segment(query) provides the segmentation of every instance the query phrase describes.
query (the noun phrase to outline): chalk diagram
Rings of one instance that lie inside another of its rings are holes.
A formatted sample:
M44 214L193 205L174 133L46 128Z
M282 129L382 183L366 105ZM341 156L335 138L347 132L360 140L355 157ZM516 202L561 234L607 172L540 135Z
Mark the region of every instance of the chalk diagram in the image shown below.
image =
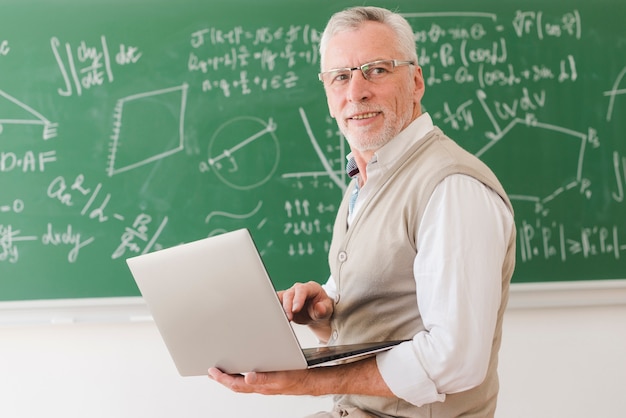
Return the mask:
M315 177L327 176L343 193L347 186L347 176L345 170L342 169L338 170L333 169L330 161L324 153L312 129L307 116L303 108L299 108L299 113L308 137L315 152L323 167L323 171L308 172L286 173L281 176L284 178L292 178ZM342 135L339 147L341 155L339 161L345 161L346 152L345 151L345 142Z
M0 118L0 135L3 131L5 125L43 125L42 139L47 140L57 136L57 130L58 124L51 122L41 114L29 106L20 101L14 97L1 90L0 91L0 114L2 118Z
M261 199L252 210L246 213L238 214L222 211L213 211L208 214L205 219L205 224L210 225L214 219L218 219L222 218L236 220L234 221L250 220L259 213L263 205L263 201ZM217 226L207 235L209 237L221 234L229 231L229 229L223 227ZM261 230L267 222L268 218L264 217L256 223L255 230ZM273 241L271 240L266 243L264 248L259 248L259 251L262 257L266 249L273 246ZM213 222L213 224L217 223L219 225L222 221Z
M618 75L611 90L603 92L604 96L608 96L609 100L606 119L609 123L612 118L614 110L616 96L618 96L626 94L626 88L617 89L620 85L626 74L626 66Z
M179 86L132 95L118 100L114 112L113 132L110 144L107 173L110 177L165 158L184 150L185 111L187 98L188 84Z
M533 114L527 114L525 118L515 117L504 126L500 126L486 102L487 95L480 89L477 93L478 100L493 126L494 132L484 132L489 142L474 154L491 167L505 164L504 169L498 171L498 177L505 186L512 201L529 202L534 205L536 213L547 214L546 205L564 192L577 188L587 198L591 197L590 181L583 177L583 165L585 152L589 143L594 143L598 140L592 129L586 134L538 121ZM300 113L305 129L313 147L323 167L323 171L310 173L291 173L283 174L283 178L310 176L327 176L343 191L346 187L344 170L333 170L317 141L304 110L300 108ZM542 167L537 162L537 149L552 149L550 155L559 155L559 166ZM504 141L514 129L526 129L531 132L524 136L524 141ZM507 154L512 158L503 158L492 151L504 144L507 148ZM543 130L550 131L549 144L546 144L546 138L531 130ZM524 177L527 181L520 182Z
M494 132L485 132L485 137L490 141L475 154L496 172L500 180L505 186L511 200L529 202L535 204L535 212L547 214L545 205L563 193L576 188L587 198L591 197L590 181L583 177L584 159L588 144L598 144L593 128L586 134L555 125L541 122L530 112L523 118L515 117L502 126L498 123L486 101L488 95L479 89L477 95L479 103L493 126ZM549 166L536 163L539 150L547 150L549 155L558 155L560 160ZM524 130L523 141L502 141L514 130ZM491 152L505 142L507 148L506 159ZM548 138L536 130L551 131Z
M218 128L211 139L208 146L208 159L200 163L200 171L205 172L211 169L223 183L235 189L242 190L248 190L260 186L268 181L276 171L280 157L279 143L275 133L277 126L271 118L266 122L256 117L241 116L233 119L225 123Z

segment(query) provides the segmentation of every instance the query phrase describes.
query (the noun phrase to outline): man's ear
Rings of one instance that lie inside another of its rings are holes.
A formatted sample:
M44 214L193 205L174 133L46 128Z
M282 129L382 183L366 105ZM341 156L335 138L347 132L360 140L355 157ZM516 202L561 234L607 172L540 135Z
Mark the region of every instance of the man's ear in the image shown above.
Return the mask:
M418 104L419 102L420 104L422 97L423 99L425 88L425 83L423 77L422 69L421 66L416 66L414 75L415 83L415 91L414 93Z

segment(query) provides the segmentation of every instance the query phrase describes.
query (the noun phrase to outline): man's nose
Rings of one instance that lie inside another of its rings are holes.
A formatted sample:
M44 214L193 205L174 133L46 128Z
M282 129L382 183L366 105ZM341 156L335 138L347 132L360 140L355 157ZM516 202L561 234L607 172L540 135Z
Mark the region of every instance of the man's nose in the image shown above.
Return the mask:
M348 83L347 95L347 99L352 102L361 102L367 100L371 96L371 92L370 88L372 83L366 79L360 69L356 69L352 71L351 77Z

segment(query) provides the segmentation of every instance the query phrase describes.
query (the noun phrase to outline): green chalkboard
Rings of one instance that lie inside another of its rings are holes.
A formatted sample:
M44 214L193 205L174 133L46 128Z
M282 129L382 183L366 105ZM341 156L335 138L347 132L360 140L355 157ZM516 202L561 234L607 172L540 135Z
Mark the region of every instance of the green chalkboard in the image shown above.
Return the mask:
M242 227L250 228L278 288L303 280L325 281L328 274L326 258L335 211L347 181L343 169L347 148L327 110L323 89L317 79L319 35L331 13L362 1L230 0L226 2L204 0L154 1L4 0L0 22L0 300L134 296L139 295L124 261L128 257ZM427 87L423 105L440 128L492 167L512 197L518 225L518 260L514 282L540 282L626 278L626 34L626 3L619 1L422 1L366 1L402 12L412 24Z

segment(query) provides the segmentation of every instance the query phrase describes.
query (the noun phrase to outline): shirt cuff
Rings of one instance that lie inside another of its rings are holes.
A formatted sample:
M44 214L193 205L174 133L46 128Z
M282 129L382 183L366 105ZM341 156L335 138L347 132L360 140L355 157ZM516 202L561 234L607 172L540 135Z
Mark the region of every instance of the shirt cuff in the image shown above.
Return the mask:
M376 357L377 365L383 379L391 391L398 397L416 406L437 402L443 402L446 398L445 394L440 394L435 384L430 378L422 366L414 351L412 342L405 342L383 353L379 353Z

